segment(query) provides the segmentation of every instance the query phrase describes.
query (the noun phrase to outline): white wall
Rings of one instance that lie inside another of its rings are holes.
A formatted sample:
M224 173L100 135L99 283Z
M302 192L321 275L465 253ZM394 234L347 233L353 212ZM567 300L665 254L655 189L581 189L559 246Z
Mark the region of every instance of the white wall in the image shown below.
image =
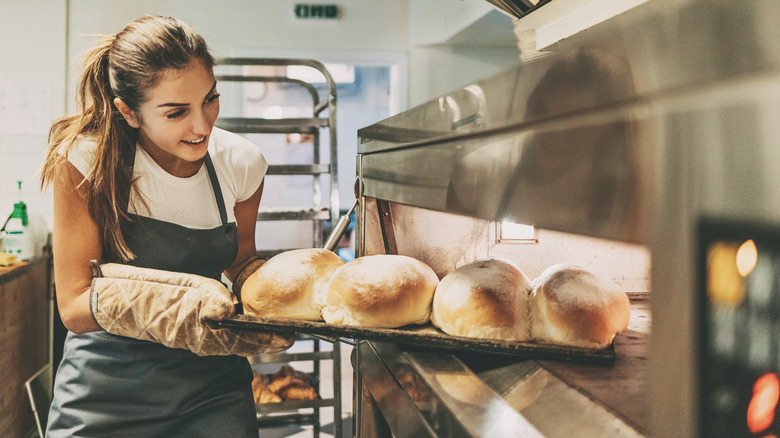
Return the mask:
M294 17L294 5L301 2L290 0L235 0L194 2L190 0L136 0L131 2L123 0L71 0L71 40L69 52L73 55L81 53L91 42L90 34L118 32L127 22L148 14L159 14L173 16L188 23L204 36L215 57L230 56L238 50L270 49L277 52L289 49L291 54L303 48L316 55L317 50L406 50L408 45L408 10L406 2L393 1L387 2L378 0L340 3L342 16L337 20L299 20Z
M30 0L3 0L0 4L0 15L2 22L0 29L0 120L0 218L4 221L13 209L13 205L19 198L16 181L24 180L22 197L33 217L50 216L51 208L51 196L41 196L38 188L40 184L37 172L45 150L49 125L55 118L64 114L65 90L64 67L65 63L66 1Z
M371 0L341 3L341 17L337 20L297 20L293 13L296 0L232 0L220 2L199 2L197 8L189 0L138 0L131 2L120 0L70 0L70 57L82 54L92 41L91 35L117 32L129 21L147 14L159 14L175 16L191 25L204 36L216 56L230 56L236 53L261 53L265 48L271 56L279 56L287 50L291 57L312 57L319 60L318 51L329 57L334 52L360 52L363 58L367 52L388 52L388 57L396 57L399 51L409 53L408 84L403 101L413 106L453 89L498 72L519 61L518 52L512 41L484 38L485 26L481 27L478 34L468 35L469 26L488 16L491 33L513 36L512 22L484 0L423 0L393 1ZM449 40L455 36L459 38L456 46L450 45ZM467 40L479 41L476 45L462 44ZM78 66L72 62L73 77Z
M409 27L409 107L414 106L480 79L493 75L520 62L519 53L513 31L513 20L492 6L487 0L410 0Z
M409 52L409 69L410 73L409 88L409 106L413 107L448 92L493 75L519 62L519 52L515 49L484 47L453 47L444 45L413 47Z

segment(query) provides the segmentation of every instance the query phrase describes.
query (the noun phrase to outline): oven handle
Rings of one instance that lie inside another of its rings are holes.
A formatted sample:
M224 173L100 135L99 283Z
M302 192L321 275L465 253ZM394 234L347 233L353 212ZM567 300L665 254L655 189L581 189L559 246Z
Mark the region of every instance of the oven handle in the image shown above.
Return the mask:
M342 216L338 221L332 232L331 232L323 246L326 250L334 251L336 248L340 239L347 229L351 222L350 216L357 207L358 205L358 199L355 199L352 205L345 215Z

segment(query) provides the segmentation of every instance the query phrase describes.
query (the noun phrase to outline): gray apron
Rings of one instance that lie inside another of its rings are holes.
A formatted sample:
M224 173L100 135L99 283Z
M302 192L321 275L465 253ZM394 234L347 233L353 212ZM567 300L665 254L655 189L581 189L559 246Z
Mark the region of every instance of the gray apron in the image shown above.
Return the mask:
M251 387L252 371L246 358L235 356L200 357L184 349L171 349L156 343L112 335L103 331L82 334L68 333L65 343L63 358L56 375L53 402L50 410L46 436L50 438L66 437L259 437ZM192 229L146 217L132 216L132 222L122 231L127 243L136 256L130 265L190 273L219 279L222 272L234 262L238 248L236 224L228 221L224 202L213 164L207 153L205 163L219 209L222 225L212 229Z

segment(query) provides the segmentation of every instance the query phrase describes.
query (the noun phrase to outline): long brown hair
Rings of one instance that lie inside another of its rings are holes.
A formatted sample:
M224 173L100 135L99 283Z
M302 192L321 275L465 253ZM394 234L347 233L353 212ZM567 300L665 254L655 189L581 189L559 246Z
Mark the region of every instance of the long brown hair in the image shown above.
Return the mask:
M213 67L214 61L203 38L185 23L169 17L147 16L131 23L117 34L105 36L87 54L77 89L78 113L58 119L53 124L49 133L48 148L41 172L41 185L44 190L67 161L67 153L74 144L86 140L94 141L96 145L94 163L82 183L87 185L89 212L100 228L103 251L124 262L134 258L122 235L122 227L129 219L127 212L130 190L133 185L132 168L123 163L123 156L131 153L136 141L136 130L128 125L114 104L114 99L118 97L136 113L145 99L145 91L157 84L164 71L185 69L193 60L201 61L207 68Z

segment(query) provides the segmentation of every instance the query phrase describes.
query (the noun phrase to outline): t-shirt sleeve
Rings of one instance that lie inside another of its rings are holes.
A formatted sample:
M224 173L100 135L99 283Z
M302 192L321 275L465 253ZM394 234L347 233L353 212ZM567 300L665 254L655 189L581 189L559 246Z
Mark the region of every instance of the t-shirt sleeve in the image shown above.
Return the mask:
M94 141L81 137L76 140L72 146L67 152L68 161L84 176L88 176L89 172L95 161L96 144ZM59 153L65 153L63 148Z

